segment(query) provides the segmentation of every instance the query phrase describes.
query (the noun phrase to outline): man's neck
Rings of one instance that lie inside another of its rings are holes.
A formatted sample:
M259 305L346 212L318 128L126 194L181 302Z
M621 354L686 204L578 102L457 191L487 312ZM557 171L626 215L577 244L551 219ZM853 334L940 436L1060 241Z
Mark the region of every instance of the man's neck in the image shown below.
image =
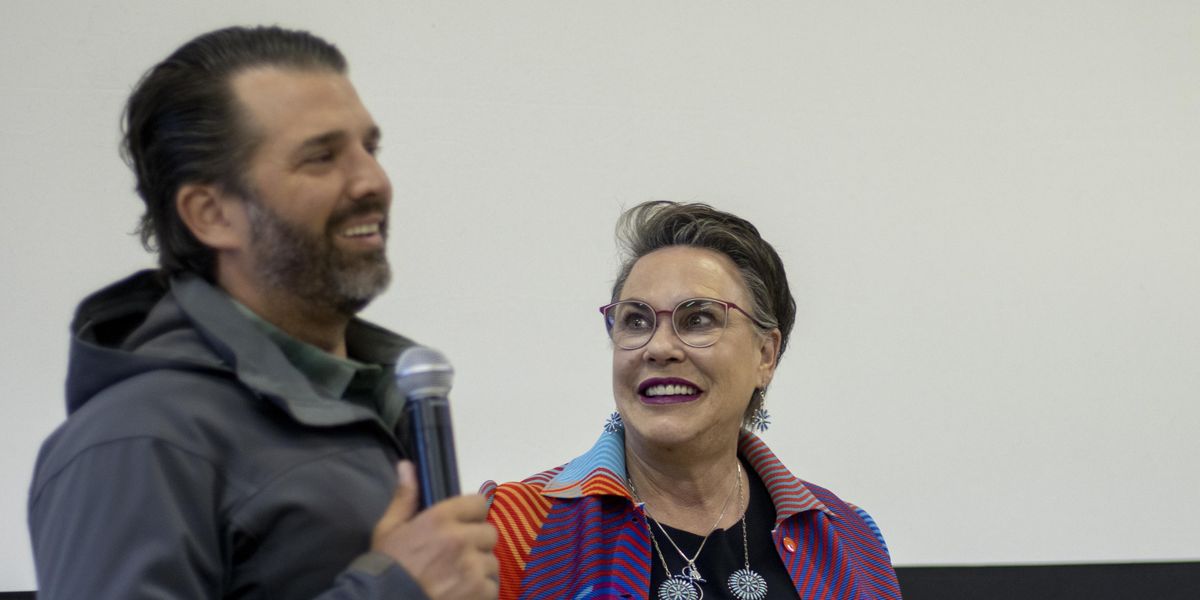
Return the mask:
M347 357L345 334L351 317L331 308L325 309L283 290L271 290L249 285L242 285L218 276L218 285L235 300L269 323L296 339L339 357Z

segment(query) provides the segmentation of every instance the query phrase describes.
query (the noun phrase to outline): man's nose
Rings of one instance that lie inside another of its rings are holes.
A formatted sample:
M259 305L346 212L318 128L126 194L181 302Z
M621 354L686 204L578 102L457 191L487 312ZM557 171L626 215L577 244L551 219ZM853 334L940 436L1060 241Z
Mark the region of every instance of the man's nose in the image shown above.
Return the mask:
M356 199L370 198L372 197L384 199L390 202L391 198L391 189L390 180L376 156L362 149L355 157L352 167L350 186L351 198Z

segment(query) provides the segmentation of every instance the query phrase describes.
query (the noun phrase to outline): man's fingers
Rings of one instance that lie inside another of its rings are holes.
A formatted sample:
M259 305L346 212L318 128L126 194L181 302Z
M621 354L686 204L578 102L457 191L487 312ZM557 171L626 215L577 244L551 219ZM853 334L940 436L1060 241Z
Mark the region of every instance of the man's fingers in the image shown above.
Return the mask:
M459 522L482 522L486 519L488 511L488 504L485 497L477 494L460 496L445 500L436 505L438 509L444 513L446 517Z
M494 526L489 523L485 523L481 528L480 526L473 540L478 548L489 552L497 545L498 539L498 533Z
M411 519L417 511L418 505L418 485L413 464L409 461L404 460L397 463L397 483L393 497L384 514L376 525L376 536L391 531Z
M419 504L419 485L416 475L414 463L403 459L397 466L398 481L396 490L389 510L395 510L397 515L401 517L401 521L407 521L417 512Z
M444 500L418 513L418 485L415 470L411 463L404 461L398 465L398 480L394 498L376 527L372 548L391 556L415 578L430 598L495 598L498 588L499 565L492 551L497 541L497 531L486 520L487 502L484 496L458 496Z

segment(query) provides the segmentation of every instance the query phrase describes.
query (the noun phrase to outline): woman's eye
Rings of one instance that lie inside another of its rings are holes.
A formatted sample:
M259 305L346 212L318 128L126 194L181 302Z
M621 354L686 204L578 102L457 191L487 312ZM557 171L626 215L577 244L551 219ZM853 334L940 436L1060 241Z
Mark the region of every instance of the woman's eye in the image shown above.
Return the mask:
M716 323L715 317L712 313L705 311L698 311L687 314L684 320L685 327L690 330L703 329L711 327Z
M624 328L628 330L643 330L649 328L649 320L643 315L634 314L626 317L623 322L624 324Z

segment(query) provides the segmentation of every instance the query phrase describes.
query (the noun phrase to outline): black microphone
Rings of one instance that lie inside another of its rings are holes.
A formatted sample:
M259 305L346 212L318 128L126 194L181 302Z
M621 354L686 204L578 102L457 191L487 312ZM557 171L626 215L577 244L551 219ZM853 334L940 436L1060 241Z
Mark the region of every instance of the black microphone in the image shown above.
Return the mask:
M400 392L406 397L405 412L413 444L420 487L421 508L425 508L437 502L460 494L460 488L448 398L453 376L453 369L443 354L428 347L414 346L404 351L396 362L395 379Z

